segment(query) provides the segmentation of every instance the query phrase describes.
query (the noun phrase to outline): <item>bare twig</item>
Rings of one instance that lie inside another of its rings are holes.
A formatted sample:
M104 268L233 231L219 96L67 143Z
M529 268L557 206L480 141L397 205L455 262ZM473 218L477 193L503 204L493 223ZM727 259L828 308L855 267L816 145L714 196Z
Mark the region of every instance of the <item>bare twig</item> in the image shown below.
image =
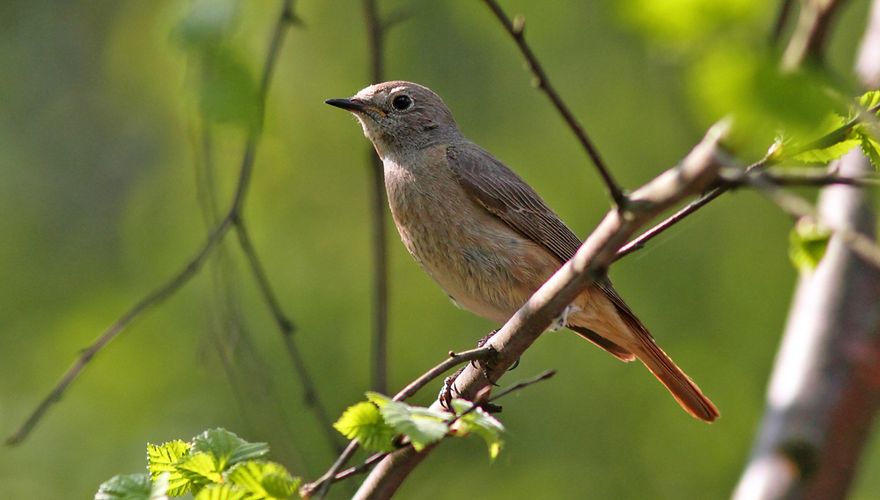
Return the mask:
M860 187L880 187L880 177L872 173L867 173L856 177L844 176L831 172L826 168L802 168L796 169L786 168L784 169L747 172L740 169L732 169L728 171L722 171L720 175L722 182L734 187L750 185L755 181L767 183L777 186L799 186L822 187L832 185L846 185Z
M823 56L822 51L825 44L825 38L834 17L844 0L803 0L801 4L801 8L797 26L782 57L782 68L789 71L800 68L806 61L821 62Z
M774 44L780 40L783 32L788 22L794 2L793 0L781 0L779 8L771 34L770 41Z
M494 353L494 349L490 345L458 353L450 351L449 357L414 380L395 395L391 400L396 401L403 401L409 398L426 385L454 367L473 360L485 359ZM301 490L301 495L307 497L317 492L318 498L323 498L328 492L332 478L336 477L337 473L350 459L359 447L357 441L352 440L347 446L327 472L315 481L304 486Z
M387 393L388 347L388 265L386 208L383 164L370 146L366 152L370 169L371 181L372 245L373 269L373 316L371 365L372 371L371 386L376 392ZM381 21L376 0L364 0L363 4L368 40L370 63L370 78L373 83L378 83L384 80L384 38L386 25Z
M218 245L232 227L243 227L242 213L252 171L259 132L256 128L250 131L240 167L239 175L234 197L228 212L217 224L197 252L182 269L167 281L146 295L114 322L91 344L83 350L77 360L64 374L47 396L37 407L18 430L7 439L6 444L11 445L18 444L25 438L53 404L60 400L66 390L85 368L92 358L139 316L155 307L173 294L197 274L209 255ZM288 27L295 19L293 12L293 0L283 0L281 10L275 24L263 68L260 85L260 119L257 123L262 123L262 119L268 87L276 65L284 37ZM255 255L249 255L251 263L257 260Z
M880 270L880 248L873 239L845 224L836 223L820 217L817 211L810 202L799 196L786 191L767 181L763 180L759 175L751 178L749 182L788 214L798 218L807 218L821 227L827 228L857 255Z
M579 249L574 258L561 267L511 318L486 344L496 350L491 363L478 366L468 365L456 379L453 390L456 396L472 401L477 393L497 381L506 371L537 339L561 312L566 307L596 279L603 275L614 259L617 251L634 231L648 220L685 197L701 191L717 179L717 170L730 162L718 144L727 127L716 125L680 165L665 172L632 194L630 203L622 210L612 209ZM434 448L429 447L417 453L410 449L397 450L384 458L363 483L355 498L388 498L395 492L409 474ZM440 407L438 402L431 407Z
M845 498L858 468L857 464L873 427L880 404L880 374L877 369L880 352L880 310L876 306L880 300L880 272L858 256L837 232L832 235L823 257L815 269L800 276L767 392L767 403L749 460L732 498L754 500L785 498ZM847 186L829 186L820 193L819 213L823 222L832 221L834 226L843 226L860 235L870 235L872 246L876 233L876 217L867 192ZM865 88L873 88L880 79L880 1L874 0L870 22L859 53L857 71ZM831 168L837 174L856 178L872 170L866 158L857 151L852 151ZM799 199L792 204L799 214L814 212L813 207Z
M626 196L621 188L614 179L610 171L600 156L598 150L586 134L585 130L554 88L542 66L526 41L524 35L525 22L523 17L518 16L512 22L496 0L483 0L515 42L526 59L530 69L536 80L536 84L548 97L586 151L604 182L611 198L618 207L624 207L627 200Z
M637 237L620 249L617 256L617 260L644 247L649 241L691 215L734 187L730 184L722 184L715 187ZM854 127L868 120L874 119L874 115L880 110L880 103L859 113L839 127L817 139L801 146L796 146L785 152L783 157L771 160L770 157L766 157L745 168L746 175L754 171L762 170L776 162L784 161L800 153L814 149L820 149L841 141L852 131Z

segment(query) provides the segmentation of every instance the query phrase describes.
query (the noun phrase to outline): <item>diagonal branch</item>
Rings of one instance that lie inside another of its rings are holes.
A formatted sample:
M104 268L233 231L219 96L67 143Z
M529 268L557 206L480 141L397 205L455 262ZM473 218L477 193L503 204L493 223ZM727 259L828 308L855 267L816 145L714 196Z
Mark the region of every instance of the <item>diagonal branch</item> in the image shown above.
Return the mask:
M527 43L524 36L525 21L523 17L519 16L512 21L495 0L484 0L485 3L515 42L526 59L530 69L536 79L537 86L546 94L581 144L587 153L604 182L611 198L618 207L625 207L627 199L624 193L599 154L598 150L589 138L581 125L556 91L539 61Z
M621 210L612 209L579 249L574 258L561 267L513 316L486 344L497 351L489 363L480 363L481 366L467 366L457 378L452 388L456 397L472 400L481 390L494 384L576 297L596 279L602 276L613 262L617 251L637 228L685 197L700 192L716 180L719 168L731 162L718 144L727 128L719 125L711 129L707 135L678 166L668 170L632 194L630 203ZM363 483L355 498L388 498L395 492L409 474L434 448L429 447L417 453L411 449L398 450L383 459Z

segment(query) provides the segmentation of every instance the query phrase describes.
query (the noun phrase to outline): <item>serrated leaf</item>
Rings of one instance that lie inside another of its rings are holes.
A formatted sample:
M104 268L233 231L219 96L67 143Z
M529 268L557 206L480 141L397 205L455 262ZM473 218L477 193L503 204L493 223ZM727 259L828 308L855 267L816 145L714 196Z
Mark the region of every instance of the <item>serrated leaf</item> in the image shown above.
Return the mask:
M217 471L221 472L230 466L242 461L258 458L267 454L269 450L267 443L250 443L242 439L235 434L222 428L218 428L205 431L192 439L190 452L194 454L201 452L210 454L215 459L217 466Z
M150 500L152 492L152 484L149 475L145 473L127 474L117 475L106 481L100 485L98 490L94 497L95 500Z
M827 147L803 151L792 157L794 160L807 163L819 163L826 164L841 157L860 144L859 139L847 139Z
M372 403L381 409L386 404L391 401L391 398L380 393L369 391L365 393L368 401Z
M188 482L192 491L196 493L208 484L222 482L222 472L224 468L220 466L216 459L212 454L205 452L193 453L178 464L177 468Z
M173 496L179 496L184 494L188 491L190 486L189 481L177 468L177 464L188 455L190 446L189 444L181 440L176 440L157 445L147 443L147 453L148 465L147 467L151 477L155 481L161 474L167 474L168 488L168 495Z
M869 109L880 104L880 90L873 90L865 93L860 96L858 101L861 108L865 109Z
M459 417L452 426L452 430L458 435L464 436L470 433L474 433L483 438L487 445L491 461L496 459L503 445L501 436L504 431L504 428L500 421L481 408L472 409L473 403L469 401L461 399L456 399L452 401L453 409Z
M394 429L387 424L383 418L378 407L373 402L360 402L348 408L338 420L332 426L347 438L357 440L362 447L370 451L376 452L393 450L393 440L395 433Z
M286 499L295 494L301 481L291 476L289 472L282 466L274 462L252 460L237 464L228 471L225 476L227 482L238 486L245 490L249 493L249 498L258 499Z
M211 484L200 490L198 494L195 496L195 500L250 500L251 498L246 491L239 487L234 485L224 484Z
M857 128L858 137L860 141L859 144L862 151L869 160L875 170L880 171L880 141L877 140L875 134L870 133L871 129L867 127L861 126Z
M397 432L406 435L410 440L415 450L420 451L429 445L438 441L444 437L449 430L447 422L448 414L428 408L411 406L401 402L388 401L380 410L385 422Z
M825 253L830 237L830 232L818 226L810 220L804 219L800 219L790 233L789 258L796 268L802 272L810 272L818 265Z

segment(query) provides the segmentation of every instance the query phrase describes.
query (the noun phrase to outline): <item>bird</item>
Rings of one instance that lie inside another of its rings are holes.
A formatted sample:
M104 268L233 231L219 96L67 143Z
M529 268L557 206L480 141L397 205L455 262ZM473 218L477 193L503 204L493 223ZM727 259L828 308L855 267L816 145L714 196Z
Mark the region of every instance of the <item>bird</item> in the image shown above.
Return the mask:
M368 86L349 98L327 99L325 103L353 113L383 164L385 187L392 217L403 243L414 259L457 305L477 315L504 324L550 276L575 255L582 242L526 181L492 155L463 135L443 99L428 87L405 81L389 81ZM612 286L606 275L592 284L573 301L561 318L563 325L625 363L638 359L667 389L684 410L701 421L712 422L720 416L717 408L657 344L653 337Z

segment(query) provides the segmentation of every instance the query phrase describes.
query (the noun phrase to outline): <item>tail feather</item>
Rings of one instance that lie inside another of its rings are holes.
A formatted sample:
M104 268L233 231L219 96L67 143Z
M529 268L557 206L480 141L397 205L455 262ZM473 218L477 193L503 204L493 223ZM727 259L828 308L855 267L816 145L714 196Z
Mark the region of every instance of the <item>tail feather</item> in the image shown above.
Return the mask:
M682 408L694 417L707 422L711 422L717 419L720 414L716 407L702 392L699 388L670 358L651 338L641 337L641 348L637 350L636 355L642 362L669 391Z

